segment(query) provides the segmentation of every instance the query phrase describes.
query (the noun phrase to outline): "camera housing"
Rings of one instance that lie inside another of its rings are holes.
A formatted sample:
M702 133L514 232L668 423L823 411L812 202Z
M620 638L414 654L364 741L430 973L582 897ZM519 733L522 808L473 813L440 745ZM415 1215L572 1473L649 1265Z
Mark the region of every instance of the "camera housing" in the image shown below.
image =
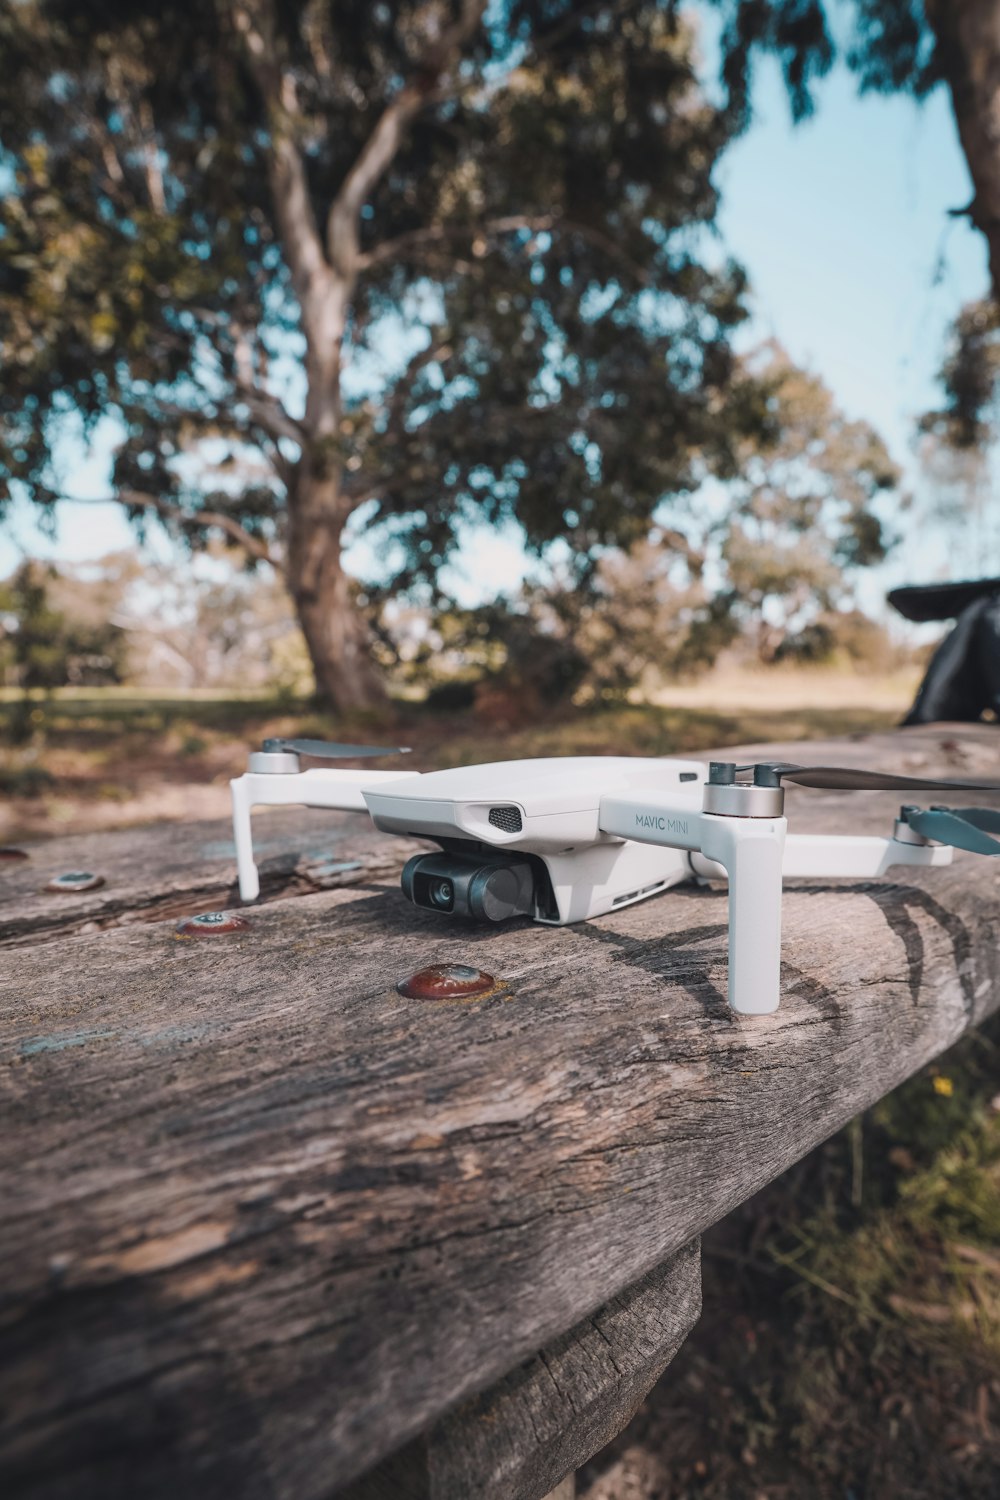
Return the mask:
M494 922L501 922L515 916L535 917L540 906L551 907L551 896L546 902L544 889L539 891L539 876L544 877L544 869L535 869L542 863L527 856L502 855L486 851L462 852L445 851L414 856L405 864L401 877L402 891L413 904L423 909Z

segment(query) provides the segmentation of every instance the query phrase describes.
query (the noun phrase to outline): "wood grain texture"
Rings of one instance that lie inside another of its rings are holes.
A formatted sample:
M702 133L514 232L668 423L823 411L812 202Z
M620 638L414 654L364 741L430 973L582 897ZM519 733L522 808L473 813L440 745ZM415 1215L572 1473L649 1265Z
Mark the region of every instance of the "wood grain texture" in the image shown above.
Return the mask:
M339 1491L339 1500L506 1500L548 1500L571 1474L626 1426L699 1317L701 1308L700 1241L695 1241L481 1395L463 1405L356 1484Z
M218 821L140 826L114 832L61 837L20 843L29 860L0 864L0 947L35 943L137 921L147 922L239 905L231 822ZM365 818L322 810L291 808L260 811L254 817L255 846L261 877L261 900L395 878L409 854L429 846L379 833ZM44 892L41 888L53 875L74 869L101 874L105 885L93 891L72 894Z
M137 925L2 955L2 1228L0 1232L0 1486L17 1497L231 1495L312 1500L353 1479L602 1307L998 1006L998 877L991 863L960 855L952 868L866 882L797 882L786 891L782 1010L770 1018L737 1018L725 1003L726 895L690 886L577 928L467 928L409 908L397 889L333 891L259 907L246 936L180 943L169 924ZM466 1004L405 1001L393 989L398 976L433 961L471 961L503 980L494 993ZM798 795L796 825L869 832L891 818L896 798ZM808 746L809 760L863 758L864 746ZM970 756L997 752L975 735Z

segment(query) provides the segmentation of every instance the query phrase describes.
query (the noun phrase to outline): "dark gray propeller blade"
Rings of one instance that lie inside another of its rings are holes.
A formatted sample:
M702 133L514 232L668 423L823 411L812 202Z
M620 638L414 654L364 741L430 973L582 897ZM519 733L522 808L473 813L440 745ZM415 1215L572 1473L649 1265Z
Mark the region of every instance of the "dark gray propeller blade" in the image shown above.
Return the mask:
M409 753L409 747L382 747L323 741L309 738L272 738L264 741L262 747L265 752L289 752L327 761L368 757L378 757Z
M772 767L778 782L787 781L806 788L833 790L879 790L986 791L1000 792L1000 782L980 782L964 780L911 777L899 774L853 768L821 766L809 767L792 764L778 763Z
M921 835L936 842L983 855L1000 855L1000 840L992 837L990 833L1000 833L1000 812L989 809L970 808L954 809L936 807L928 810L907 808L905 814L907 824Z

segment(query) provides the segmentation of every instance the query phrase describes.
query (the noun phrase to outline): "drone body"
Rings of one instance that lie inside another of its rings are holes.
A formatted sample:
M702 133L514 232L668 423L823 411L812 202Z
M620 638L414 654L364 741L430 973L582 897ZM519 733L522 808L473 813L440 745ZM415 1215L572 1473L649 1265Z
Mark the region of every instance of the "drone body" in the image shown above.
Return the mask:
M704 780L705 766L694 761L661 761L629 757L572 757L503 762L444 770L364 789L365 801L376 827L387 832L424 837L442 844L445 856L418 856L404 871L403 891L418 905L494 920L521 914L549 924L561 925L595 917L655 894L690 877L690 867L681 849L622 839L601 829L601 807L608 793L637 796ZM452 901L435 900L441 882L451 871ZM513 871L518 891L504 873Z
M585 920L651 897L685 880L729 880L729 1000L735 1011L757 1015L773 1012L779 1001L782 878L788 876L871 878L896 865L934 866L950 863L953 844L982 853L1000 852L1000 814L976 808L955 812L906 808L887 836L789 835L781 779L807 785L845 789L958 786L886 774L769 764L748 767L674 759L579 757L510 761L425 773L300 768L299 754L340 756L384 753L370 747L325 746L315 741L274 741L251 757L249 773L231 782L241 898L253 901L260 891L252 853L250 814L253 805L303 804L320 808L368 811L376 827L391 833L432 840L441 852L417 855L403 868L402 891L415 904L430 911L496 922L516 915L555 925Z
M379 830L439 842L445 854L420 856L409 867L403 890L417 904L453 914L497 920L520 914L555 926L595 917L691 878L689 862L681 849L623 840L600 829L601 798L607 788L626 794L703 782L707 769L699 762L594 757L537 759L472 766L428 773L362 772L322 768L301 772L289 765L271 767L278 755L253 755L250 773L232 783L240 894L245 901L255 899L260 889L249 836L249 812L252 805L292 803L369 812ZM442 900L441 883L451 878L451 900ZM438 881L434 892L427 889L431 875Z

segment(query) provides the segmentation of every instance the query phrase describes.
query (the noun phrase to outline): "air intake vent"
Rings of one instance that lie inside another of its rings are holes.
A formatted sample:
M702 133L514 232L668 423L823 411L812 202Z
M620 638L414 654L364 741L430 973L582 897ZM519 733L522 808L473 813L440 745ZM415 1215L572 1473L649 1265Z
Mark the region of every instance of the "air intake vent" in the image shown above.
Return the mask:
M516 833L522 831L522 819L520 811L517 807L492 807L489 812L488 820L491 825L507 833Z

